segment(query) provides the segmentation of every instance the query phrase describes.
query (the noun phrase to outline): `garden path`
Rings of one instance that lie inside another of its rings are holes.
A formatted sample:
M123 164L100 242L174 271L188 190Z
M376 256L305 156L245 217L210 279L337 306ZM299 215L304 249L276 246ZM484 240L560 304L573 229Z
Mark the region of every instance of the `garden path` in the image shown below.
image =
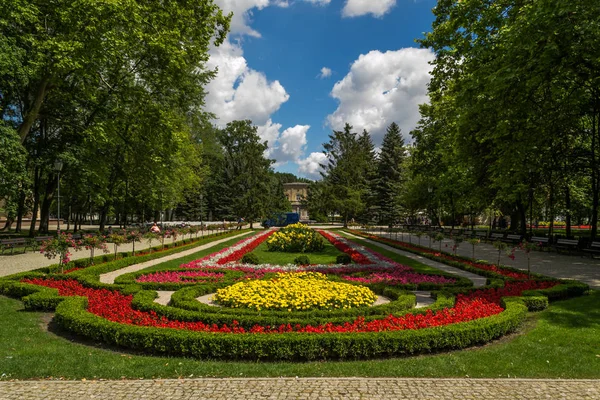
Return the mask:
M291 378L169 379L136 380L28 381L12 381L0 382L0 400L38 399L57 400L74 400L96 398L109 398L114 400L155 399L177 400L194 398L211 399L355 399L405 399L418 400L433 399L448 400L471 399L494 400L519 400L549 399L580 400L600 398L600 380L530 379L495 379L363 378L352 377L346 378L325 377L321 378Z
M561 254L549 251L532 251L530 254L531 272L537 273L560 279L574 279L585 283L594 289L600 289L600 259L585 256L569 254ZM483 242L475 246L475 258L487 261L491 263L496 263L498 258L498 250L494 248L492 244ZM527 256L521 251L516 249L514 261L505 254L501 253L501 264L527 271ZM389 233L369 232L376 235L415 244L419 243L418 237L407 233ZM464 242L457 248L457 255L472 258L472 246ZM450 239L444 239L441 244L441 248L446 252L450 252L454 242ZM422 246L439 249L440 244L435 242L429 247L429 238L422 237L420 241Z
M112 284L118 276L129 273L139 271L158 264L168 261L184 257L198 252L228 241L248 235L253 232L245 232L245 233L210 242L204 245L200 246L181 252L146 262L132 265L128 267L111 272L106 274L100 275L100 281L104 283Z
M487 278L444 264L440 263L418 255L397 249L396 248L354 235L346 233L349 237L365 240L367 243L375 245L389 251L409 258L442 271L446 272L466 278L472 281L475 287L480 287L485 286Z

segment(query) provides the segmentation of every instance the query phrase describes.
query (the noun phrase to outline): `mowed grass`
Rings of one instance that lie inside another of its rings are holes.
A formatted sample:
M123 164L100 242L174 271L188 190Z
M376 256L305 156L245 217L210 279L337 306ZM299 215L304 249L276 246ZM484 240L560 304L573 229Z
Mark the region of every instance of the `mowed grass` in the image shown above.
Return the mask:
M333 245L323 238L325 245L324 250L320 252L308 253L310 252L304 253L270 252L267 248L266 242L264 242L251 252L256 255L261 263L266 264L280 265L293 264L295 259L300 256L307 256L309 259L311 264L335 264L337 256L343 253L337 249Z
M470 377L569 378L600 378L600 348L597 341L600 336L600 292L596 291L587 296L554 303L546 311L530 314L523 330L519 333L482 347L434 355L365 361L291 363L206 361L173 357L160 357L140 355L75 338L55 327L49 333L46 328L50 314L24 311L20 301L0 296L0 379L60 378L73 379L120 379L196 377L243 377L317 376Z

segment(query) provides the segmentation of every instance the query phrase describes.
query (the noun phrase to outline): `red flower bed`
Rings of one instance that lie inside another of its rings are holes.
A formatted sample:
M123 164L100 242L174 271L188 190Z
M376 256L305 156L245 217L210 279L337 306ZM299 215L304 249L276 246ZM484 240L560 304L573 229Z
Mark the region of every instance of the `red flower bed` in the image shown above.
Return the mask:
M513 271L493 265L489 264L478 263L470 261L434 250L417 246L394 240L372 235L361 235L362 236L366 236L370 239L391 244L395 246L422 253L429 254L451 261L462 263L474 268L488 271L507 277L515 279L524 280L528 279L528 275L524 273Z
M366 256L354 249L339 240L327 232L322 230L316 231L323 236L339 250L349 255L352 259L352 260L358 264L373 264L373 262L366 257Z
M74 280L36 279L25 279L24 282L58 289L60 296L86 296L88 300L88 311L96 315L114 322L132 325L182 329L206 332L237 333L279 333L294 332L317 333L340 332L364 332L387 331L410 329L419 329L468 321L485 317L500 313L503 309L499 305L500 298L507 295L518 296L523 290L548 288L558 283L554 282L541 282L535 281L507 283L506 288L477 290L467 295L458 296L454 307L434 312L429 310L424 314L409 314L399 317L389 316L385 318L367 322L360 316L352 323L337 325L330 323L316 326L282 325L277 327L256 325L247 331L235 322L230 326L207 325L201 322L182 322L159 316L154 311L146 312L133 309L131 303L133 296L107 290L86 288Z

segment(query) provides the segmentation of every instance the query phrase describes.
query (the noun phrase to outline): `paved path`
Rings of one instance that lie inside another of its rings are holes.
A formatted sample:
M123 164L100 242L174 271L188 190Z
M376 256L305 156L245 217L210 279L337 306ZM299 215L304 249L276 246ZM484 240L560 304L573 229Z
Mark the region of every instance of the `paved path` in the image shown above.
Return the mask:
M575 255L569 255L546 251L534 251L530 253L531 263L531 271L556 278L567 279L573 279L584 282L594 289L600 289L600 259ZM491 244L483 242L475 246L475 257L493 263L497 263L498 252ZM527 258L524 252L517 249L515 253L515 260L511 260L505 253L501 254L501 264L527 271ZM404 241L408 243L419 244L418 237L407 233L389 234L385 233L380 236ZM466 257L472 258L472 246L468 243L462 242L457 250L457 254ZM447 239L442 242L442 250L450 253L454 241ZM422 236L420 241L420 245L429 247L429 237ZM434 242L430 248L439 249L439 242ZM379 231L371 233L379 236Z
M487 278L444 264L431 260L427 258L386 245L381 243L354 235L346 233L349 237L364 240L368 243L375 245L389 251L409 258L417 261L421 263L443 271L449 273L467 278L473 282L474 287L480 287L485 286Z
M257 379L205 379L171 380L109 381L38 381L0 382L0 400L42 399L51 400L110 399L115 400L150 399L218 399L222 400L249 399L409 399L414 400L437 399L459 400L468 399L518 400L549 399L578 400L600 398L600 380L533 380L511 379L425 379L403 378L261 378Z
M49 259L39 252L33 252L29 251L24 254L0 255L0 277L10 275L21 272L28 271L44 267L58 263L58 258L53 259ZM159 245L160 241L153 240L151 244L145 239L135 244L135 248L136 252L151 247ZM86 258L90 258L90 251L84 249L79 251L72 251L71 260ZM118 252L133 251L133 245L129 243L118 246ZM114 254L113 244L108 243L109 254ZM95 250L95 256L105 254L100 250ZM166 238L164 244L170 244L174 240ZM204 235L209 235L205 231ZM199 239L203 234L199 234ZM188 234L185 238L189 238ZM181 240L181 236L177 239Z
M139 271L158 264L190 255L228 241L245 236L253 232L246 232L239 235L233 236L218 240L181 252L142 263L132 265L106 274L100 275L100 282L112 284L118 276L129 273Z

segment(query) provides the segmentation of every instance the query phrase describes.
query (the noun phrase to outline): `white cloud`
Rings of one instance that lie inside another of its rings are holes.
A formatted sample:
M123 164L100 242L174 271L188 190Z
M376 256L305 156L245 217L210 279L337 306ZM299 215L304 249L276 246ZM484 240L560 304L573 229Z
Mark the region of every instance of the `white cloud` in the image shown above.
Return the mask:
M273 123L270 118L264 125L258 126L257 132L262 141L267 141L269 147L265 153L265 156L275 160L277 165L282 165L288 162L295 162L299 160L304 153L307 142L306 134L310 127L309 125L298 125L286 129L280 133L282 125L278 123Z
M299 174L304 176L310 179L321 179L320 171L322 171L320 164L324 164L327 160L327 156L320 152L313 152L305 159L297 160Z
M313 4L323 6L327 5L332 1L330 0L304 0L306 1Z
M274 0L274 5L281 8L288 8L290 5L288 0Z
M324 79L332 76L332 71L330 68L324 67L322 67L319 76L322 79Z
M371 14L376 17L381 17L388 12L395 6L397 0L347 0L341 14L345 17L353 17L362 16L367 14Z
M428 102L427 90L432 66L427 63L434 59L434 54L428 49L407 48L389 52L372 51L365 55L361 55L352 65L348 74L334 85L330 95L339 101L338 108L327 117L327 124L334 129L342 129L346 122L350 123L358 133L366 128L371 134L376 144L380 143L386 129L392 122L396 122L402 130L405 139L409 139L408 134L416 125L419 119L418 105Z
M217 124L222 126L234 120L249 119L253 121L255 125L264 125L270 117L289 97L285 89L277 80L269 82L264 73L249 68L239 45L226 41L220 46L210 50L210 58L206 66L211 69L218 68L217 76L206 86L207 92L205 109L217 116Z
M259 10L269 6L269 0L215 0L215 4L219 6L223 11L225 15L233 12L230 29L231 34L250 35L248 36L260 37L260 33L251 28L249 25L252 15L251 10L255 8Z

